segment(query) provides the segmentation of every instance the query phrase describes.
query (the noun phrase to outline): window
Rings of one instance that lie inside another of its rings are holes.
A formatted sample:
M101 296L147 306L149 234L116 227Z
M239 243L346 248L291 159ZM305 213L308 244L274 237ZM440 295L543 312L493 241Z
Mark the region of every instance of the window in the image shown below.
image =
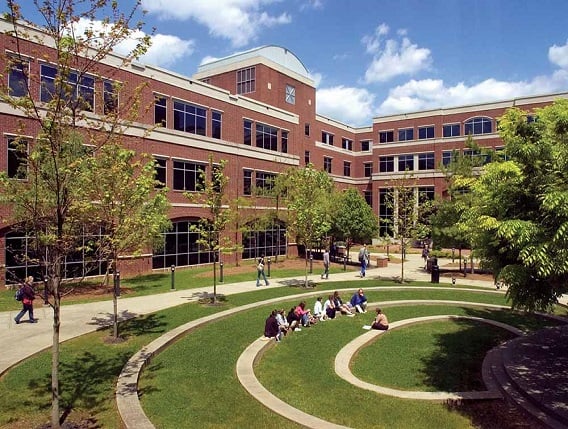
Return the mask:
M310 162L310 151L305 151L304 158L305 165L308 165Z
M295 87L291 85L286 85L285 101L290 104L295 104Z
M211 137L217 139L221 139L222 119L222 113L217 111L212 111L212 122L211 126L212 130L212 134Z
M382 144L392 142L394 141L394 131L390 130L391 131L380 131L379 134L379 143Z
M278 130L272 127L258 123L256 125L256 145L257 147L274 151L277 151L278 137L277 139Z
M402 172L405 171L413 171L414 169L414 155L410 154L406 154L408 155L399 155L398 158L398 171Z
M166 97L161 96L155 96L154 107L155 124L159 126L166 127L167 103Z
M173 161L173 190L190 191L197 191L201 189L204 183L203 179L203 175L205 171L205 167L204 165L191 162L181 161Z
M346 150L352 151L353 149L353 141L349 139L345 138L342 138L342 148Z
M418 132L418 138L421 139L433 139L434 137L434 126L427 126L423 127L419 127Z
M491 158L489 154L487 153L483 153L479 150L468 149L464 149L463 153L464 157L470 157L472 160L472 164L474 167L484 165L490 162Z
M93 111L94 105L94 77L87 75L80 76L75 72L69 72L66 81L62 82L56 83L56 78L58 74L57 68L43 63L40 67L40 100L43 102L50 102L56 95L58 91L61 98L65 99L69 102L77 103L73 106L82 110Z
M413 132L413 128L406 128L404 129L399 129L398 132L398 141L406 141L413 140L414 138Z
M255 67L251 67L236 71L236 90L237 94L243 94L255 92L256 88Z
M204 136L206 135L206 109L182 102L178 101L174 101L174 129Z
M361 151L366 152L370 151L371 149L371 141L369 140L365 140L361 141Z
M418 170L434 170L435 168L435 156L433 152L431 153L427 153L419 154L418 157Z
M488 118L484 117L476 117L466 121L464 125L464 135L473 135L488 134L492 132L492 120Z
M274 187L275 182L276 178L276 174L272 173L268 173L257 171L256 174L256 190L259 194L264 195L270 192Z
M373 207L372 195L372 191L370 190L364 190L364 198L367 204L371 207Z
M443 137L456 137L461 135L460 132L460 125L459 123L455 123L453 124L447 124L443 125Z
M502 147L495 147L495 152L496 158L501 160L506 161L510 159L506 152L505 147L501 146Z
M435 191L434 187L419 187L418 190L418 200L420 204L422 204L427 201L433 201L435 198Z
M387 236L394 237L394 224L395 226L394 217L394 190L391 188L380 188L379 191L379 236Z
M305 136L310 136L310 125L311 124L307 123L305 125Z
M364 177L371 177L373 172L373 163L371 162L366 162L368 163L364 163Z
M242 236L242 259L253 258L257 258L263 255L267 256L286 255L287 249L287 243L286 238L287 236L286 229L281 222L274 222L265 229L260 229L252 224L249 224Z
M27 165L28 145L28 141L14 137L9 137L7 140L8 156L7 171L8 177L16 179L25 179L27 176Z
M379 157L379 172L382 173L390 172L394 172L394 156L381 156L383 157Z
M8 77L8 86L10 91L10 95L14 97L21 97L27 95L28 91L28 81L27 77L29 72L29 63L15 58L10 58L11 63L9 72Z
M117 113L118 105L118 89L115 83L111 81L105 80L103 83L103 109L105 114Z
M252 137L252 121L248 120L244 120L243 125L243 134L244 132L243 143L246 145L251 145Z
M287 153L288 151L288 135L289 135L288 131L281 131L281 152L283 153Z
M442 154L442 164L443 166L447 166L451 164L453 162L455 155L456 152L454 151L443 151Z
M252 170L244 170L243 175L243 194L248 196L252 195Z
M324 167L323 165L324 171L325 171L330 174L331 174L332 170L332 158L328 157L324 157Z
M327 132L322 132L322 143L327 144L333 146L333 143L334 135Z
M343 166L343 176L350 177L351 175L351 163L347 161L344 161Z
M166 186L167 159L162 158L155 158L155 178L158 183L155 186L155 188L162 188Z

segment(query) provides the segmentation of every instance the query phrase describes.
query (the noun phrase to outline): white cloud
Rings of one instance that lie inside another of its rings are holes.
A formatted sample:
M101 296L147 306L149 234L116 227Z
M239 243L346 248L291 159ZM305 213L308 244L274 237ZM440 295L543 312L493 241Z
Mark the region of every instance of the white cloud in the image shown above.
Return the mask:
M319 9L323 9L324 5L322 0L312 0L304 1L302 0L302 3L300 7L300 11L303 11L307 9L314 9L318 10Z
M207 27L212 36L229 39L234 47L241 47L256 39L257 35L264 28L291 23L291 18L289 14L285 13L275 16L262 9L264 5L274 3L278 0L190 0L143 0L141 6L151 14L155 14L164 19L175 19L184 21L192 19Z
M568 40L565 45L561 46L554 45L551 47L549 49L548 55L549 61L563 69L568 69Z
M151 45L148 50L143 56L139 58L140 62L166 67L170 66L175 63L179 59L192 54L194 49L194 41L181 39L177 36L161 34L155 34L151 36ZM91 21L81 18L74 26L74 31L75 37L83 37L87 29L93 31L95 35L103 37L110 29L104 27L103 21ZM139 30L135 30L125 39L114 48L115 52L124 55L128 55L136 47L138 43L146 34ZM96 39L90 41L95 45L100 42Z
M365 89L341 86L318 89L316 95L317 104L316 109L317 113L353 126L367 126L371 125L371 119L374 114L374 106L375 96Z

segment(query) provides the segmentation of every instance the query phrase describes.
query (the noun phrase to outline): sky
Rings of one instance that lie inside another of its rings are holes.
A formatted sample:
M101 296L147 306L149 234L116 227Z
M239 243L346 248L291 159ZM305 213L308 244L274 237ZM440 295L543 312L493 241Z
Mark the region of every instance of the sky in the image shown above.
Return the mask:
M277 45L287 48L296 55L308 70L316 85L316 112L354 127L372 125L372 119L377 116L456 106L568 91L568 0L379 0L140 0L146 13L143 17L146 34L152 34L152 47L140 61L162 67L191 77L202 63L264 45ZM30 0L23 0L25 16L40 25L42 20L33 14ZM119 4L125 10L133 4L133 0L121 0Z

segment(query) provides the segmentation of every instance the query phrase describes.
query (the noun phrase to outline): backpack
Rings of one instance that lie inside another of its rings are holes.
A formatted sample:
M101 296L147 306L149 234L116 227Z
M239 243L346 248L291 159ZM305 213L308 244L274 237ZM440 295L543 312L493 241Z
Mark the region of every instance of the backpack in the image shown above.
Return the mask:
M16 301L22 301L24 297L24 287L20 288L16 291L15 296Z

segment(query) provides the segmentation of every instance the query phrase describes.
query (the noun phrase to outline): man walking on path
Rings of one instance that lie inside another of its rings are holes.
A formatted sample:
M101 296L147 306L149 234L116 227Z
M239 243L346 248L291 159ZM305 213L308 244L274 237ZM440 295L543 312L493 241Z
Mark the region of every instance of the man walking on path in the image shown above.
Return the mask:
M323 259L324 271L321 276L322 280L323 279L325 275L325 279L328 279L329 277L330 256L329 250L326 248L323 254Z
M15 323L19 324L22 317L27 313L29 313L29 319L30 323L37 323L37 319L34 318L33 307L33 301L35 298L35 292L33 288L33 276L27 277L23 286L23 297L22 301L23 307L19 313L14 319Z
M364 278L366 273L366 269L368 261L369 255L367 251L366 245L362 245L364 246L359 250L358 259L361 265L360 277Z

